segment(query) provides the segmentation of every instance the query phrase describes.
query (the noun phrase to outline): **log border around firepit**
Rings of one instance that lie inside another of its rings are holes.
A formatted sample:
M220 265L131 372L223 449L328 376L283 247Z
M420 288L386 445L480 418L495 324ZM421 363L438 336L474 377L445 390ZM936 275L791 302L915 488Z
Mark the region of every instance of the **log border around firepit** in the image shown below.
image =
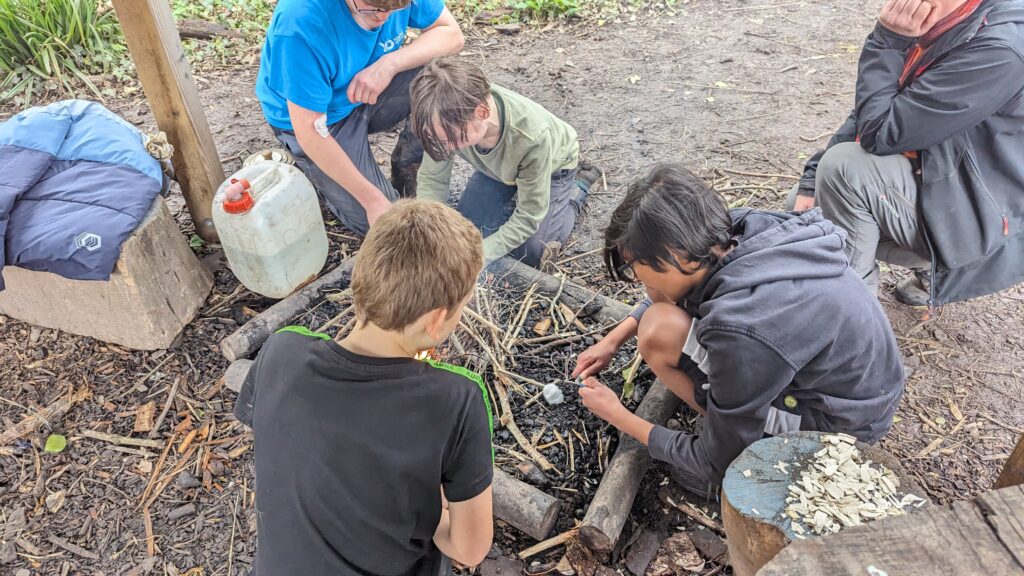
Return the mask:
M326 274L273 305L250 320L220 342L221 353L229 360L233 361L247 357L255 352L274 332L287 324L326 289L348 284L355 261L354 256L344 260L335 268Z

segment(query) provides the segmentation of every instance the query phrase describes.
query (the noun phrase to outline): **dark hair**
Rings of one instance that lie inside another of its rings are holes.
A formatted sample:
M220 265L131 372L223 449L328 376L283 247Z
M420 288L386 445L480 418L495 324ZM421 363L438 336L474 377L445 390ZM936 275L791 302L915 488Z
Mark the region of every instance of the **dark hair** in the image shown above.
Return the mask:
M490 83L480 68L465 60L450 56L435 59L426 65L412 82L410 87L411 105L410 123L428 155L437 162L450 158L452 151L449 145L439 138L434 123L436 117L448 142L459 141L465 138L467 130L478 106L487 104L490 93Z
M626 258L663 273L666 263L685 273L675 258L699 264L700 269L710 266L718 262L714 248L726 248L730 242L732 221L724 198L695 175L677 163L662 163L654 166L647 175L636 179L630 184L625 197L613 213L605 234L605 260L612 278L618 277L617 270L626 263Z
M364 0L365 3L376 8L391 10L400 10L410 5L412 0Z

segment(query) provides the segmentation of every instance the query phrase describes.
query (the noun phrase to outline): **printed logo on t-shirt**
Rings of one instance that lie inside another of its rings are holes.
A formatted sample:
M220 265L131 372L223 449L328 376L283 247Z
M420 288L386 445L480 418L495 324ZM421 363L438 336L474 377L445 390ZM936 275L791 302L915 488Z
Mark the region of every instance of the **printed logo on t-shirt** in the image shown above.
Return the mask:
M385 52L393 51L401 46L406 36L406 31L402 29L396 36L391 39L382 41L378 43L379 47Z

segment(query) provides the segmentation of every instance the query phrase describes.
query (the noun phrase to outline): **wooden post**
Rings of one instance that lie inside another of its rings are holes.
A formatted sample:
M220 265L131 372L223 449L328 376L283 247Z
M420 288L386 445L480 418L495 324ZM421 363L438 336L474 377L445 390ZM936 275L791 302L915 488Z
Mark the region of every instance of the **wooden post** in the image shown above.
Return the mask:
M197 233L204 240L216 242L218 238L212 220L212 198L217 188L224 179L224 173L178 34L169 3L165 0L113 0L113 4L145 93L153 111L159 128L167 134L169 142L174 146L173 165Z
M995 489L1004 488L1024 484L1024 434L1022 434L1004 467L995 485Z

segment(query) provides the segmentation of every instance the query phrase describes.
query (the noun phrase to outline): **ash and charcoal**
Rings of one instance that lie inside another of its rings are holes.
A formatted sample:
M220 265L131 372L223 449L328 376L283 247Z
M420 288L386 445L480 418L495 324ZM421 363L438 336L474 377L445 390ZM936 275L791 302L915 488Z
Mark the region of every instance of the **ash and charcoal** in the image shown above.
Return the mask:
M510 474L557 497L563 504L555 531L569 530L582 518L618 445L618 432L586 410L579 400L577 383L570 377L578 355L592 345L609 328L541 292L493 278L479 288L460 324L447 342L434 351L434 358L480 372L488 386L494 416L496 464ZM354 325L350 294L343 289L326 295L294 321L340 340ZM622 395L626 371L636 359L635 342L624 345L599 379ZM624 405L634 410L655 378L642 369L628 388ZM562 402L550 403L544 399L544 386L560 391ZM502 394L506 397L512 419L502 410Z

